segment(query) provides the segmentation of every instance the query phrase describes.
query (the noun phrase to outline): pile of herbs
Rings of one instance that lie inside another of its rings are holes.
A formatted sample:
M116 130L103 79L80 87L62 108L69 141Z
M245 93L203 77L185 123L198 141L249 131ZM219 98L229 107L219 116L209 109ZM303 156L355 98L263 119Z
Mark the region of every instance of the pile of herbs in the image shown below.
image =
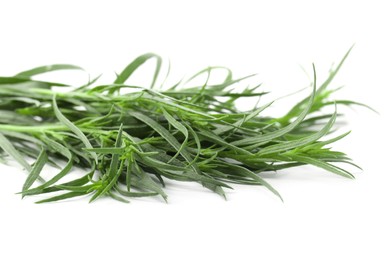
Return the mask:
M348 56L348 52L323 83L318 85L313 65L313 82L309 96L292 107L284 116L276 118L261 115L273 103L263 104L250 111L244 112L238 110L234 103L248 97L260 97L266 93L257 91L259 86L249 87L238 93L233 90L246 78L234 79L230 70L226 69L226 78L219 84L204 84L194 87L183 87L182 82L170 87L154 88L160 73L162 61L159 56L152 54L142 55L129 64L117 77L114 83L105 85L96 85L97 78L80 87L72 87L59 83L33 80L36 75L57 70L81 69L77 66L60 64L40 67L19 73L11 77L0 77L0 159L14 158L28 173L21 191L22 196L48 194L45 198L37 203L56 201L86 195L93 201L99 198L108 196L127 203L127 197L160 196L167 201L164 189L166 179L181 182L196 182L220 195L225 197L224 189L232 189L231 184L261 185L280 197L279 193L262 178L260 174L308 164L348 178L354 178L351 173L339 167L339 163L354 164L344 153L326 147L346 136L348 132L332 138L325 137L333 131L336 119L339 115L335 109L337 104L349 105L357 103L346 100L332 100L330 96L336 90L327 88ZM157 60L151 88L124 84L128 78L144 63L150 59ZM85 169L85 174L70 181L63 181L75 167ZM58 169L48 178L40 177L41 173L46 164ZM205 75L208 79L212 72L221 67L211 67L197 73L193 78ZM334 113L317 113L327 106L333 107Z

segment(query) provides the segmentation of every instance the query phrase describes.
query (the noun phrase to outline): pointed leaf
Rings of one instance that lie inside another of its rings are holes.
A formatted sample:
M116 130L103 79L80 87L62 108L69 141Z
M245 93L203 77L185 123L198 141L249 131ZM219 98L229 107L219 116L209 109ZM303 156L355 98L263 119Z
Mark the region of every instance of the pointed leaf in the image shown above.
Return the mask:
M48 157L43 147L38 157L23 186L22 190L23 192L29 189L34 182L39 178L39 175L42 170L44 166L48 161Z

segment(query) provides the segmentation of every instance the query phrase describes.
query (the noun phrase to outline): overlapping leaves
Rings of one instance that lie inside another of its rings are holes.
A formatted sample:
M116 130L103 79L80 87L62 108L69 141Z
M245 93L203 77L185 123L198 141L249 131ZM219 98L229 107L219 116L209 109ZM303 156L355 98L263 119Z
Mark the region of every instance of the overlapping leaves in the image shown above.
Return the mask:
M256 108L247 112L238 111L235 106L238 99L264 95L264 92L256 92L259 86L249 87L240 92L235 92L234 87L248 77L233 79L232 71L219 67L211 67L197 73L186 83L180 82L168 88L156 89L163 60L159 56L149 53L138 57L121 72L113 84L93 86L98 78L78 88L68 91L66 84L38 81L32 79L35 75L61 69L82 69L77 66L62 64L39 67L19 73L13 77L0 77L0 138L1 158L11 157L29 173L21 190L21 195L54 194L38 202L49 202L89 195L91 201L107 196L126 203L129 197L161 196L165 201L168 197L164 190L166 180L196 182L225 197L225 189L232 189L231 184L261 185L280 197L279 193L261 176L261 172L274 171L309 164L342 176L352 178L352 174L335 164L348 163L354 165L346 155L325 147L348 135L342 135L322 141L334 128L334 124L338 116L337 112L321 115L317 114L323 107L335 104L349 105L358 103L346 100L331 100L332 91L328 87L348 55L349 51L317 91L315 71L311 94L295 106L282 118L263 117L262 113L271 103ZM139 67L150 59L157 60L152 79L152 89L126 84L127 80ZM225 69L228 76L219 84L208 84L209 75L216 69ZM63 181L75 167L85 169L88 173L71 181ZM40 176L47 163L59 169L46 181ZM185 87L193 78L207 76L205 85ZM53 91L53 86L62 87L65 91ZM35 160L30 166L29 158ZM320 125L320 130L312 130Z

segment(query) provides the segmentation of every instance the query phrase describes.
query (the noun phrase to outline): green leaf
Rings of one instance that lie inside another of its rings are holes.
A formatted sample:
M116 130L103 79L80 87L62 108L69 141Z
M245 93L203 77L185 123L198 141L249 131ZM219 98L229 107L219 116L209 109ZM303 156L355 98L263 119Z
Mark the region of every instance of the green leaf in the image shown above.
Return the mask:
M251 171L244 167L238 165L223 163L220 165L224 167L229 170L227 171L232 171L238 174L242 174L242 175L252 179L254 180L265 187L277 196L283 201L282 197L281 196L278 191L273 188L270 184L260 177Z
M139 159L147 165L151 167L154 167L160 169L177 172L183 171L187 170L185 166L180 166L174 165L170 163L161 161L156 158L148 156L136 156L135 158Z
M115 169L117 170L113 173L115 174L114 176L110 176L111 179L109 183L102 189L95 193L93 197L90 200L90 202L92 202L102 196L103 196L109 192L115 185L120 175L122 174L124 166L124 161L122 160L120 164L119 169ZM110 170L109 174L111 174L111 167Z
M311 149L317 149L321 148L326 145L333 143L345 137L351 133L351 131L349 131L340 135L325 141L323 141L309 145L308 145L303 148L301 148L301 151L307 151Z
M22 190L23 192L29 189L34 182L38 179L39 175L42 170L44 166L48 161L48 157L43 147L38 157L23 186Z
M73 156L71 152L65 147L59 143L45 136L44 135L43 139L46 144L49 144L50 148L64 156L68 159L68 161L64 168L57 174L54 176L49 180L41 185L35 188L22 191L22 196L44 193L44 190L57 182L70 172L73 166Z
M129 201L125 199L120 196L119 196L116 194L112 192L108 192L108 195L112 198L120 202L125 203L129 203Z
M90 152L96 152L94 153L105 155L105 154L122 155L125 151L125 147L103 147L101 148L83 148L83 150Z
M262 156L268 154L276 153L280 152L284 152L295 148L304 146L310 144L319 139L325 135L328 134L335 122L337 114L337 111L335 111L332 117L328 122L321 130L314 134L301 138L297 140L289 141L284 142L280 144L272 145L266 147L260 150L256 155L258 156Z
M143 55L142 55L137 58L126 67L117 77L117 78L114 83L117 84L124 84L129 77L143 64L148 60L154 58L157 60L156 67L153 78L151 86L152 89L155 86L157 78L160 72L162 61L161 57L155 54L151 53L147 53Z
M0 147L16 161L24 168L28 171L31 172L31 168L32 169L30 165L24 158L15 148L12 144L4 135L0 133Z
M58 201L72 198L82 196L87 194L83 192L69 192L61 195L60 195L38 201L35 203L40 204L45 203Z
M347 178L354 179L354 176L350 173L340 168L323 161L316 159L300 155L289 155L290 158L298 162L301 162L306 164L310 164L317 167L321 168L333 173Z
M90 172L83 176L74 180L57 185L42 189L40 193L57 192L55 191L66 190L75 190L75 187L80 187L78 188L85 187L87 187L82 185L84 185L87 184L92 178L94 174L96 169L96 165L94 163L92 167L92 170L91 168ZM82 190L83 192L84 190L84 188L83 188L78 191Z
M319 94L326 90L326 89L330 84L341 68L343 64L352 50L353 46L347 51L347 52L339 63L334 70L330 72L328 78L322 83L317 92ZM301 109L301 108L304 104L308 102L308 98L306 98L296 104L283 118L286 119L290 118L297 114Z
M320 93L326 89L330 84L341 68L347 58L352 50L354 46L353 44L343 57L339 63L334 70L332 70L328 77L323 84L319 87L318 92Z
M230 148L232 150L240 154L244 154L249 156L253 154L247 150L236 146L234 142L232 142L230 143L221 138L213 133L213 132L202 129L201 128L197 134L206 140L208 140L220 145L224 147Z
M167 201L167 197L168 197L159 185L151 178L149 174L145 173L139 165L138 165L136 161L134 161L131 166L132 168L132 172L139 178L135 178L132 180L132 184L143 189L149 190L150 191L155 192L162 196L165 201Z
M23 196L29 195L33 195L43 193L44 189L49 187L57 182L70 172L73 166L72 158L71 157L63 169L57 174L49 180L43 184L35 188L24 191L22 193Z
M178 150L171 160L175 159L181 152L186 147L189 135L186 127L178 121L172 116L163 108L162 109L164 116L172 126L178 130L183 134L185 138L183 142Z
M160 194L156 192L130 192L120 189L119 187L115 187L115 190L120 194L127 197L145 197L156 196Z
M231 144L238 146L252 145L255 144L255 146L259 146L264 144L275 139L284 135L290 132L295 128L304 120L306 116L309 112L313 104L314 99L316 91L316 74L314 65L313 64L314 80L314 84L312 93L309 99L309 101L305 108L301 113L296 119L295 121L285 127L278 130L254 137L250 137L240 140L232 142Z
M132 162L130 158L127 158L126 161L126 187L128 192L130 192L131 186L131 177L132 179L131 164Z
M69 120L62 114L57 105L56 98L54 94L53 98L52 103L53 101L53 109L56 116L58 120L70 129L73 133L77 135L87 148L92 149L93 147L86 136L85 136L83 132ZM96 163L99 161L95 152L91 152L91 154Z
M29 78L36 75L54 71L59 70L83 70L81 67L73 65L67 64L52 64L54 65L49 65L37 67L32 69L21 72L15 75L17 77L24 77Z
M42 88L49 88L52 86L67 86L66 84L51 82L42 81L30 80L29 78L21 77L17 77L13 76L15 77L0 77L0 85L3 84L10 84L6 86L13 88L12 87L16 89L20 89L20 85L17 85L17 83L27 83L32 85L30 86L39 86ZM25 85L23 86L27 86L29 85Z
M108 177L111 179L113 179L117 174L119 162L120 154L119 154L114 151L114 153L112 153L112 157L110 165L108 172ZM118 132L117 138L115 144L115 148L120 148L122 145L122 137L123 125L121 125Z
M13 111L1 110L0 111L0 123L10 124L27 125L36 125L37 123L34 119L22 115Z
M214 133L217 135L220 135L224 133L240 127L241 125L255 117L267 108L272 105L273 102L271 102L267 104L256 109L250 113L249 114L245 114L243 118L236 122L232 125L221 127L215 130L214 129Z
M169 131L159 124L156 121L149 117L144 114L135 111L131 111L131 115L148 125L164 138L170 145L178 151L189 164L191 164L193 159L191 155L184 149L180 151L181 146L179 142L177 140ZM200 174L200 172L196 165L192 164L191 166L194 170L196 172Z
M216 193L222 197L226 200L227 198L225 193L222 187L219 186L214 184L209 183L205 183L202 185L207 188Z
M124 159L120 162L120 158L119 154L115 153L113 153L111 161L110 166L106 175L109 180L109 183L102 189L96 192L92 198L91 198L90 202L92 202L98 198L108 193L113 188L117 181L119 177L122 173L124 168ZM115 148L120 148L122 145L122 137L123 125L121 125L118 132L117 138L115 144ZM119 169L118 168L119 162L120 164Z
M47 144L48 149L49 149L60 154L68 159L70 159L72 158L72 154L69 149L65 147L65 146L54 140L53 139L46 136L42 136L42 141L46 144Z
M3 135L8 136L19 139L25 141L29 142L36 145L41 146L43 145L43 142L37 138L30 135L18 132L14 132L5 130L0 130Z

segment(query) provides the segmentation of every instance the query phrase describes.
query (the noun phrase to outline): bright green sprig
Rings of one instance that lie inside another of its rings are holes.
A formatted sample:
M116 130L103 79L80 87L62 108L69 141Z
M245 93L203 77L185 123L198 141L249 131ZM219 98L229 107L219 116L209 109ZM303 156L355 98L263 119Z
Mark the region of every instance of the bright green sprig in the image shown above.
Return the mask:
M256 90L259 86L248 88L239 93L234 92L234 86L247 78L234 79L231 70L220 67L210 67L194 75L187 83L202 75L208 76L204 85L192 87L183 87L183 82L156 90L163 59L150 53L138 57L121 72L113 84L95 86L98 77L87 84L68 91L66 84L32 80L36 75L56 70L81 68L73 65L61 64L40 67L19 73L12 77L0 77L0 158L9 156L19 163L29 173L21 191L22 196L41 194L55 194L37 203L56 201L82 196L89 196L91 201L107 196L126 203L126 197L160 196L167 201L167 195L164 190L166 180L197 182L225 198L225 189L231 189L231 184L261 185L280 197L279 193L261 176L262 172L275 171L308 164L348 178L353 178L352 174L334 164L345 163L354 165L345 154L325 147L345 137L348 133L326 140L321 140L333 131L338 112L322 115L317 114L323 107L336 104L345 105L362 104L346 100L331 100L330 96L334 91L328 87L348 55L348 51L336 68L318 89L315 70L313 65L314 80L311 94L291 109L285 116L278 118L263 117L262 112L271 106L271 102L247 112L239 111L235 106L236 100L267 94ZM150 59L156 59L156 67L152 79L152 89L124 84L138 68ZM226 69L226 78L219 84L209 85L208 80L213 70ZM62 182L63 178L75 167L86 169L88 173L74 181ZM46 163L61 169L46 181L40 175ZM36 161L31 165L26 161L29 156ZM52 87L62 87L64 91L55 91ZM60 161L65 161L65 167L58 167ZM321 129L314 132L313 126Z

